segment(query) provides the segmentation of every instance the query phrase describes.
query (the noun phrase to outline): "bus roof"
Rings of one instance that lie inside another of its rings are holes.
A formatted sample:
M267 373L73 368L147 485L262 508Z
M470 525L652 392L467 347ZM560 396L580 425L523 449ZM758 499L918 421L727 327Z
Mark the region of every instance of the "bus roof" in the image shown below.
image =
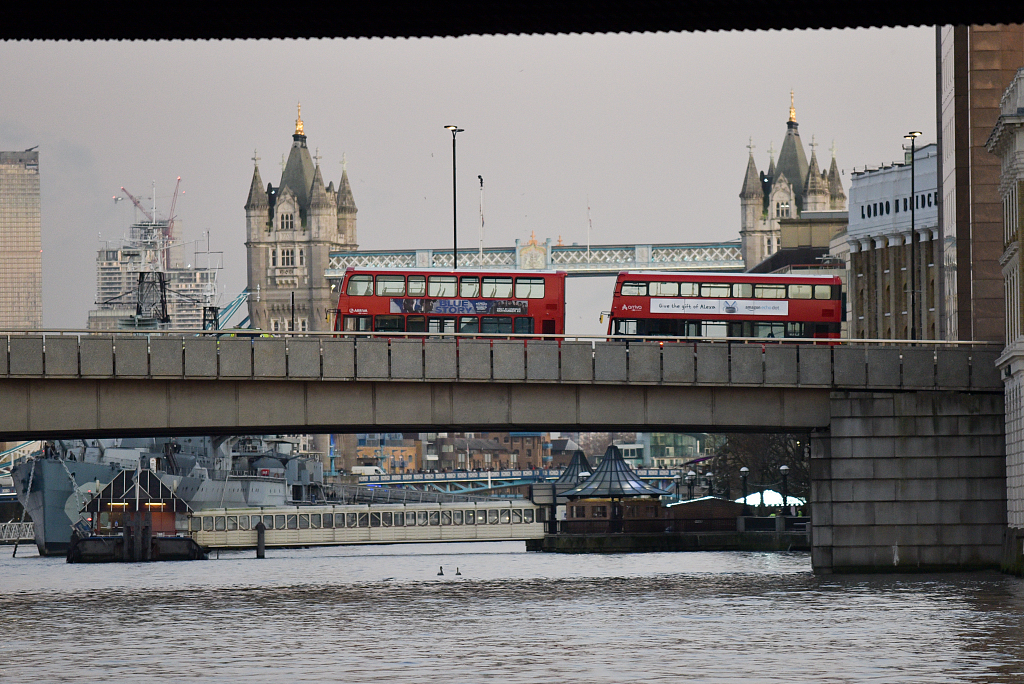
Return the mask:
M620 271L617 278L630 277L651 280L655 280L666 277L675 278L682 277L706 280L727 280L739 282L748 281L760 281L776 279L791 281L800 279L819 280L835 280L841 277L837 275L811 274L765 274L743 273L699 272L652 271Z

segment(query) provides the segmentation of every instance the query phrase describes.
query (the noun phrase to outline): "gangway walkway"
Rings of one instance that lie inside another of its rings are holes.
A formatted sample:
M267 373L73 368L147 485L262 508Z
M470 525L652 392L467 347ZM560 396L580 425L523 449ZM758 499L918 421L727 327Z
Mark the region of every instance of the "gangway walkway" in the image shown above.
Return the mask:
M6 523L0 523L0 543L5 544L12 544L18 542L30 542L34 540L34 523L30 522L10 522Z

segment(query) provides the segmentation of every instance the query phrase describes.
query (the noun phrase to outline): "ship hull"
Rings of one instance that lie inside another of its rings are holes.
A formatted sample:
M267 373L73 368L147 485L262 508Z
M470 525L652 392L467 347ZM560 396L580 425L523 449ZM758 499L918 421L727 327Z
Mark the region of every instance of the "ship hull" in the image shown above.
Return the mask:
M110 482L121 469L107 464L86 463L53 459L31 459L14 466L12 476L19 501L34 524L35 542L40 555L65 555L70 545L72 522L65 510L68 499L73 494L75 486L71 478L79 485L97 480L101 486Z

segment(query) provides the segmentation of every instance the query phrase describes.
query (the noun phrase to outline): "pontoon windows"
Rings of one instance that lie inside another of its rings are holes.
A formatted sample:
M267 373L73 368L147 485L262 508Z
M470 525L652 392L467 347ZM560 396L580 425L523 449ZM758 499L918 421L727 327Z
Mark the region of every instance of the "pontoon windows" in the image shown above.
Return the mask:
M225 516L215 516L214 521L215 519L215 531L225 531L226 527L226 523Z
M310 514L299 514L298 524L299 529L310 529Z
M236 531L238 528L238 516L227 516L226 527L227 531Z

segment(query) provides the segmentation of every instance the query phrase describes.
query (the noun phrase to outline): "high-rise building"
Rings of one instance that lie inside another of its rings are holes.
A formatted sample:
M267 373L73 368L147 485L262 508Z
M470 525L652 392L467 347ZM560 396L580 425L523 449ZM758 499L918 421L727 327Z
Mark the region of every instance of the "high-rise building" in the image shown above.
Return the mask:
M337 294L332 292L325 275L331 252L350 251L356 248L356 209L347 173L344 169L336 191L333 181L326 188L320 170L318 155L316 165L309 152L300 109L290 151L278 187L269 184L264 188L258 165L259 158L254 156L255 168L246 205L249 311L252 327L269 331L330 330L330 313L337 307Z
M770 162L767 172L758 172L751 147L740 197L741 201L741 249L746 270L750 270L780 249L782 240L780 222L785 219L797 218L805 213L842 212L846 210L846 197L843 190L834 150L829 171L820 170L816 154L815 143L811 144L811 158L808 162L798 129L792 92L786 132L776 165L774 151L770 150Z
M939 195L938 218L943 244L943 309L941 321L944 339L1004 341L1003 280L999 261L1003 250L1002 209L999 192L1000 161L985 150L986 142L1000 114L1000 99L1020 66L1024 65L1024 25L960 26L936 27L937 66L938 189Z
M0 330L37 329L42 328L42 284L39 159L38 151L33 149L19 152L0 152L0 252L3 256L0 272Z
M97 287L96 309L89 312L87 327L91 330L108 330L144 327L180 329L202 329L204 325L204 309L215 306L218 294L216 284L219 264L185 263L185 248L178 233L178 223L171 220L151 220L133 224L126 239L115 244L106 243L97 253L96 269ZM137 313L140 294L144 305L141 314ZM148 279L140 289L140 274L145 274ZM201 254L193 254L195 261L202 259ZM165 314L167 321L163 322L156 319ZM163 283L163 292L158 290L161 279Z

